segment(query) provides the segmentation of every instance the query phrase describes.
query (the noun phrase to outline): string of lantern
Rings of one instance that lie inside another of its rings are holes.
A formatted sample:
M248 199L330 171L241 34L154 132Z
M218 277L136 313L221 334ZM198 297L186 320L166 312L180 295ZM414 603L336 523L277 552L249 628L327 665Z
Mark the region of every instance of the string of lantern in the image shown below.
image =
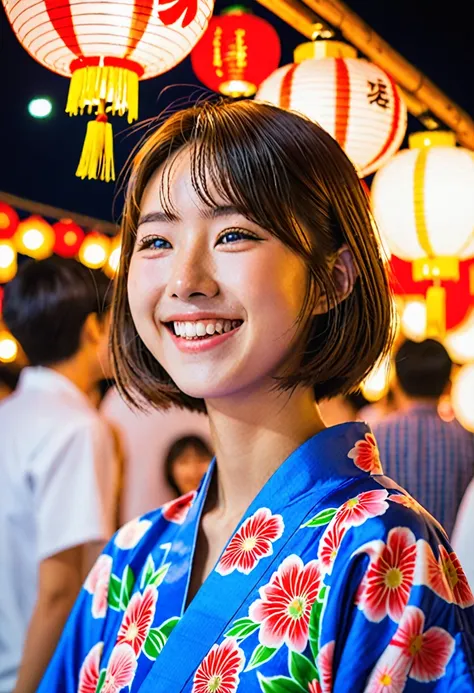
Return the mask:
M63 219L51 224L39 215L35 214L21 220L17 211L10 205L0 200L0 284L10 281L16 275L19 254L39 260L50 257L53 253L66 258L75 258L87 267L94 269L101 269L112 279L118 267L120 255L120 239L118 235L112 238L98 231L87 232L71 219Z

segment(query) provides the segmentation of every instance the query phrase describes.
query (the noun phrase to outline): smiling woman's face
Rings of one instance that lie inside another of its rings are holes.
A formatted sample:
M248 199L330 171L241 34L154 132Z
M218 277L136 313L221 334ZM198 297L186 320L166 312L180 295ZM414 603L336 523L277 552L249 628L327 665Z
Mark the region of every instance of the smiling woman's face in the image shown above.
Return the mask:
M128 279L129 304L136 329L144 343L181 390L192 397L210 400L272 387L274 378L288 362L297 327L296 322L304 301L307 284L307 270L303 261L273 235L248 220L216 195L217 207L207 207L192 186L189 150L182 150L173 163L171 177L160 168L149 181L142 199L137 239L130 265ZM160 203L163 174L175 215L171 218L165 214Z

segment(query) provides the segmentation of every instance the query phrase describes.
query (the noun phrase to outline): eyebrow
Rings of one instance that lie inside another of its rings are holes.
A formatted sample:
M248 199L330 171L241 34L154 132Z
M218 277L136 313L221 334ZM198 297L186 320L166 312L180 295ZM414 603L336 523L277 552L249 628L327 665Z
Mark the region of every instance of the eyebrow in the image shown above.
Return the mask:
M217 205L219 206L206 207L200 210L200 216L205 219L213 219L230 216L238 214L243 214L233 205ZM176 214L162 211L154 211L146 214L140 217L138 222L138 226L148 223L176 223L182 219Z

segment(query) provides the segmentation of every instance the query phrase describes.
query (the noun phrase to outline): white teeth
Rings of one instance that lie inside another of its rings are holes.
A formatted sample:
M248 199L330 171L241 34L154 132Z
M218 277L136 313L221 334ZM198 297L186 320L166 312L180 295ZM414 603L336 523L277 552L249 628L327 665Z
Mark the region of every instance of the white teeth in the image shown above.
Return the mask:
M175 335L187 339L195 339L199 337L211 336L215 334L222 334L227 333L241 326L241 321L235 320L218 320L214 322L190 322L192 321L181 322L177 321L173 322L173 327Z
M185 324L185 333L187 338L194 337L196 336L196 327L195 323L187 322Z

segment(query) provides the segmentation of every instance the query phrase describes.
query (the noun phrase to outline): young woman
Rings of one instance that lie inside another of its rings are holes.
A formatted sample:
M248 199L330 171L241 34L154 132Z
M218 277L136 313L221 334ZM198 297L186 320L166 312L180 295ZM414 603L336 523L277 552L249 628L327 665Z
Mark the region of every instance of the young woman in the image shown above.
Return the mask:
M113 350L119 386L128 400L208 411L216 456L197 493L193 492L121 528L89 576L40 689L41 693L119 693L235 693L320 693L424 691L472 691L473 595L440 526L410 496L383 475L375 441L366 425L354 422L326 429L314 399L353 390L390 346L391 300L366 197L354 169L336 142L313 122L270 106L247 101L200 106L174 114L148 139L134 160L124 213L122 259L116 287Z

